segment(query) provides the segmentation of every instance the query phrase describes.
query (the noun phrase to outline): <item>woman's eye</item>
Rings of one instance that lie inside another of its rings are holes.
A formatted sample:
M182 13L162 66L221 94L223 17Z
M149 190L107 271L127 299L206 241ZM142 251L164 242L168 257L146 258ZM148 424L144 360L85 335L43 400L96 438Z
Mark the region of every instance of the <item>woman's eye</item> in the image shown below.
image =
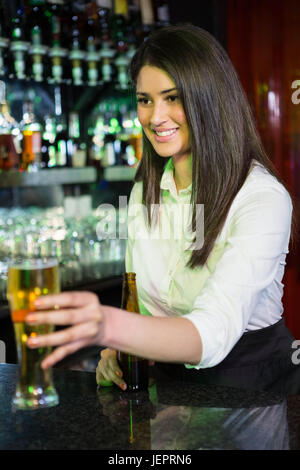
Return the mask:
M145 106L151 104L151 99L144 97L138 97L137 99L137 103L138 103ZM171 103L175 102L179 99L178 95L170 95L165 97L166 101Z
M141 104L145 105L149 104L150 100L146 98L137 98L137 102Z
M174 102L179 98L178 95L169 95L168 97L167 95L167 100L171 102Z

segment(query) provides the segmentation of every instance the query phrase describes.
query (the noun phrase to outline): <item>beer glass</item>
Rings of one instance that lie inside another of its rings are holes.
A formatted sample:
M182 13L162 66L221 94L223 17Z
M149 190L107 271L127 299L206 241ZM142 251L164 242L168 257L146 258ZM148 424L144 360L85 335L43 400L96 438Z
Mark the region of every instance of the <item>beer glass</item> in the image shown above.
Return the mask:
M27 314L35 310L34 302L37 297L43 295L59 293L60 289L59 281L58 264L56 259L21 257L10 262L8 269L7 296L14 328L19 366L19 376L13 400L14 407L18 409L34 409L54 406L59 403L59 398L53 383L51 369L43 370L40 365L45 356L50 353L51 348L45 347L30 349L27 345L28 338L52 332L55 327L48 325L27 325L24 320Z

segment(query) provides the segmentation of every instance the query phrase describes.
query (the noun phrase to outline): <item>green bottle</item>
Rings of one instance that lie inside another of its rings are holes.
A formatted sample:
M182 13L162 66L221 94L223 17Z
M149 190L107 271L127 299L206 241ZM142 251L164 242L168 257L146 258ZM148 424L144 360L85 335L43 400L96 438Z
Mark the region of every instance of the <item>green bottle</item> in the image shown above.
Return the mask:
M120 367L123 373L123 378L127 385L127 391L135 391L146 390L148 387L148 360L142 358L137 356L118 351L117 356ZM136 284L136 273L124 273L123 280L122 303L121 308L134 314L140 314L138 302L138 298Z

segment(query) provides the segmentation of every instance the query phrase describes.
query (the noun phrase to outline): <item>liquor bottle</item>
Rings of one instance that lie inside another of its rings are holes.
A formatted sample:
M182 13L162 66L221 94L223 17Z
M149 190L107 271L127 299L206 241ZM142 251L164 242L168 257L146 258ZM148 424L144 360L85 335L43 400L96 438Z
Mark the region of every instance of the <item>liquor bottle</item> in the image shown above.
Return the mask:
M143 32L143 39L146 39L150 33L155 27L155 16L153 7L152 0L140 0L141 15Z
M103 102L100 104L99 109L103 118L103 149L101 153L101 167L106 168L118 164L118 154L120 150L117 135L121 128L120 127L119 122L117 118L118 112L118 105L116 100L112 99Z
M25 27L25 16L24 5L22 1L18 1L15 10L11 12L11 34L10 49L12 53L13 63L10 69L10 78L16 78L20 80L24 80L27 79L26 70L26 59L29 47L29 43L25 41L25 35L24 31Z
M115 144L114 146L115 140L115 136L112 134L106 134L104 138L103 152L102 154L101 163L101 167L105 168L110 166L114 166L116 163Z
M127 34L128 50L127 54L130 60L132 58L137 48L143 40L143 30L141 18L141 12L139 0L131 0L128 5L128 11Z
M100 34L101 48L100 52L101 64L101 69L102 81L105 83L111 82L113 71L112 63L112 59L115 55L115 51L113 48L113 42L110 33L111 33L110 26L110 20L112 9L112 0L97 0L98 10L98 14L100 30Z
M36 119L33 110L33 105L31 99L24 101L23 110L23 117L21 123L21 129L23 137L21 163L20 167L24 170L37 170L40 168L41 156L42 128L40 124Z
M8 170L13 169L18 167L19 163L18 149L17 142L19 130L16 123L14 119L10 114L8 104L6 100L6 89L4 81L0 81L0 170Z
M114 13L111 19L112 34L114 42L114 47L117 52L117 55L114 61L114 63L117 69L117 78L116 89L127 89L129 79L127 73L129 63L129 59L127 55L128 47L127 37L128 23L128 5L127 0L114 0Z
M49 160L48 167L63 167L67 166L68 158L67 150L68 144L68 137L66 117L62 104L62 97L61 88L58 84L54 88L54 127L53 132L55 136L54 142L49 146Z
M56 138L55 118L50 115L46 115L44 121L43 131L42 135L41 160L41 168L50 168L56 165L56 155L54 143Z
M70 154L70 166L77 167L83 167L86 165L87 155L86 144L81 137L80 126L80 122L78 113L73 111L69 116L69 131L68 150Z
M115 59L114 63L117 69L117 79L116 88L119 89L124 90L128 89L129 85L129 81L128 72L127 74L130 59L129 58L124 52L120 52Z
M63 5L63 0L47 0L47 7L45 11L45 14L47 18L51 33L51 39L49 52L49 56L51 60L51 69L50 76L48 79L49 83L60 84L64 82L65 59L67 55L67 49L62 47L62 25L61 25Z
M2 4L0 4L0 78L6 76L7 74L7 49L9 41L8 40L7 28L4 10Z
M43 43L43 38L42 34L45 34L44 27L44 18L45 0L29 0L29 4L31 11L29 19L31 32L31 45L29 49L29 55L31 58L31 70L30 74L32 79L38 82L42 82L44 80L45 70L45 60L48 49Z
M53 166L63 167L68 166L69 159L68 158L68 141L67 126L66 121L64 115L59 115L61 116L57 116L56 125L56 129L55 152L55 158L50 156L50 161L53 161Z
M130 166L135 166L141 158L142 154L142 131L141 126L136 116L136 111L131 109L125 105L121 108L122 120L122 140L123 140L125 149L123 153L123 164Z
M128 15L128 5L127 0L114 0L114 7L110 22L111 26L112 38L114 42L114 47L118 52L126 50L127 46L126 41L126 35Z
M98 48L99 46L99 38L97 34L98 26L98 21L97 8L95 2L89 2L86 6L87 20L86 24L87 30L86 38L87 37L86 43L87 55L86 53L87 69L87 84L90 86L96 86L99 82L99 64L100 60Z
M96 0L97 11L100 31L99 33L99 37L101 41L101 43L106 42L110 42L110 17L112 9L112 0Z
M7 75L7 66L6 61L7 57L6 54L9 41L5 36L4 38L4 33L1 22L0 24L0 77L3 77Z
M170 15L168 1L166 0L155 0L154 2L156 13L155 17L156 21L156 25L157 27L161 27L166 26L170 24Z
M82 29L79 23L81 19L80 11L77 9L76 4L71 4L70 9L71 7L71 50L69 56L71 62L72 72L72 81L75 86L80 86L84 84L83 77L84 79L83 68L83 61L85 58L85 53L82 49Z
M127 385L127 391L137 391L146 390L148 387L148 362L146 359L122 352L123 351L118 351L117 356L120 367L123 373L123 378ZM140 313L139 309L136 282L136 274L131 272L132 273L125 273L123 277L123 282L122 301L121 308L134 314L138 314Z
M111 81L112 77L113 70L112 65L112 58L114 57L115 53L115 52L110 46L107 42L104 42L102 46L100 54L102 61L102 65L101 69L102 75L102 81L106 83Z

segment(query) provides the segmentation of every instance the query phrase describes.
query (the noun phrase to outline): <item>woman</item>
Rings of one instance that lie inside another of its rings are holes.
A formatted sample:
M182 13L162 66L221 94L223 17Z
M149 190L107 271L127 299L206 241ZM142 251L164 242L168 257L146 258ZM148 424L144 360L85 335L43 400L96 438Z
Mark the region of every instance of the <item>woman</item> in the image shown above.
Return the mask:
M234 69L224 50L208 32L191 25L179 25L161 29L152 34L140 47L132 61L130 70L137 96L138 117L143 128L143 156L137 172L129 204L126 270L136 272L141 312L145 315L136 316L113 307L101 305L93 293L72 292L38 298L36 308L47 311L28 315L27 322L73 326L49 335L28 340L31 348L46 345L60 346L43 362L43 367L49 367L79 348L93 344L105 345L97 371L97 380L103 385L112 382L126 389L116 358L117 349L166 364L168 372L184 379L238 386L265 388L285 374L290 365L292 337L282 321L282 279L291 230L292 210L291 198L264 151L253 121L250 109ZM48 310L58 305L59 312Z

